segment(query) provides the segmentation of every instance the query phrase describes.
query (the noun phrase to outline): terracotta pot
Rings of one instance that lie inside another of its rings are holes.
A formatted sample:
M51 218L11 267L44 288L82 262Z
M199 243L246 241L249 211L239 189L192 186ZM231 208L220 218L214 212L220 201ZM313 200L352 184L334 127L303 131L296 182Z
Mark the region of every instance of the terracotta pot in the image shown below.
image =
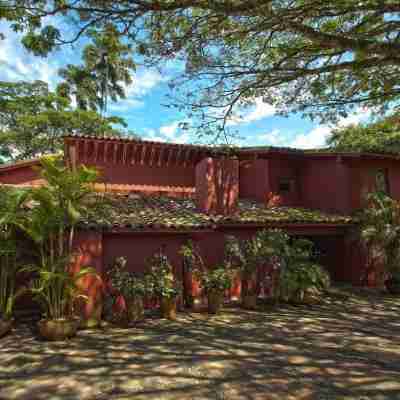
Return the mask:
M255 294L247 294L242 297L242 306L244 309L253 310L257 308L257 295Z
M143 319L144 317L144 307L143 298L141 297L134 297L136 298L129 299L127 302L127 306L128 320L130 323L133 322L137 322Z
M14 321L13 319L6 320L0 319L0 338L4 336L8 333L9 333L13 325Z
M175 320L176 318L176 298L172 298L162 297L160 301L160 306L161 316L162 318L166 318L171 320Z
M210 291L208 294L208 313L213 314L217 314L220 310L222 306L224 299L224 292L222 291Z
M392 278L385 281L386 288L391 295L400 295L400 281Z
M62 319L58 320L39 320L38 325L39 333L44 339L52 341L60 341L75 336L80 323L79 319Z

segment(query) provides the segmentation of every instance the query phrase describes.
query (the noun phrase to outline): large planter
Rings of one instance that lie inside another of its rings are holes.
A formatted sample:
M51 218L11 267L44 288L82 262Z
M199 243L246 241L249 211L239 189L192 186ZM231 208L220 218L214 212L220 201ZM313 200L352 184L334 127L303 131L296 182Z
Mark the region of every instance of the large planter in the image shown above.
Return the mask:
M9 333L12 328L14 320L12 319L5 320L1 319L0 320L0 338L4 336L8 333Z
M389 293L393 295L400 295L400 281L392 278L385 281L386 288Z
M75 336L77 332L80 323L79 319L61 319L57 320L39 320L38 325L39 333L44 339L52 341L59 341L67 339Z
M162 297L160 300L160 305L161 317L166 319L175 320L176 318L176 298L174 297L170 298L166 297Z
M242 306L244 309L251 310L255 310L257 307L257 294L247 294L242 297Z
M224 298L224 292L222 291L218 291L214 290L209 292L208 293L208 312L211 314L217 314L220 310L223 304Z
M134 297L136 298L129 299L127 302L127 309L128 319L129 323L134 323L140 321L144 318L144 307L143 298L141 297Z

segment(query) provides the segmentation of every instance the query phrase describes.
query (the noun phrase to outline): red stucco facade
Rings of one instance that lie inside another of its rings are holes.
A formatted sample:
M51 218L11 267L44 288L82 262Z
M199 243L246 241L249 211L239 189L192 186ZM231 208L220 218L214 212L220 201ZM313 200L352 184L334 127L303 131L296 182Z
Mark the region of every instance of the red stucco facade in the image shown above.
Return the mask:
M65 139L65 159L71 168L80 164L94 166L100 170L102 190L110 191L145 192L150 195L164 194L193 198L199 210L207 214L221 214L228 215L236 210L238 199L250 199L264 204L269 195L278 195L283 206L322 210L329 213L339 213L349 215L363 205L362 200L365 193L375 189L377 170L385 171L389 193L400 201L400 160L393 156L293 151L289 149L237 149L233 155L221 153L206 147L143 142L120 139L109 139L69 137ZM145 270L147 260L162 244L175 269L176 276L183 281L189 280L184 274L179 248L188 239L192 239L199 245L207 265L212 267L223 261L224 235L231 234L242 237L249 237L259 230L273 225L250 224L243 226L212 227L203 231L118 230L103 232L80 232L76 242L77 255L73 267L75 271L85 265L93 266L102 275L117 257L126 256L130 270L141 272ZM351 282L355 284L374 284L374 276L365 277L364 261L360 247L352 242L349 233L352 227L323 224L297 224L278 225L292 235L302 235L312 238L323 252L321 260L329 270L334 280ZM36 160L0 167L0 183L22 185L40 182ZM91 299L83 308L82 312L89 317L99 313L103 288L100 282L88 277L82 284ZM237 296L240 292L240 285L236 284L230 295ZM199 291L194 287L194 295Z

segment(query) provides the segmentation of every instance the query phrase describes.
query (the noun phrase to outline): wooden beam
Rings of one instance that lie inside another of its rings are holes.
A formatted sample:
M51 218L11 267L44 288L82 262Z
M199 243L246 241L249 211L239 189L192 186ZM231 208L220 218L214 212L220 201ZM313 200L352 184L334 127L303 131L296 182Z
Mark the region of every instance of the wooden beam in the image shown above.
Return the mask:
M108 153L108 149L110 144L107 140L104 144L103 151L103 162L106 163L107 161Z
M174 149L171 147L169 147L169 151L168 155L167 162L166 166L169 167L171 162L173 153L174 153Z
M142 150L141 155L140 164L143 165L144 163L144 161L146 153L146 146L144 143L142 146Z
M131 165L135 165L136 163L135 157L136 155L138 146L135 144L131 144L131 149L132 149L130 157L130 163Z
M165 148L164 146L160 148L160 150L157 164L159 168L160 166L161 168L163 156Z
M95 140L94 145L94 162L97 162L98 158L98 153L99 141L97 140Z
M129 143L124 143L123 145L122 160L122 164L124 164L125 165L127 161L127 155L128 151Z
M118 151L119 143L114 143L113 150L113 163L116 164L117 162L117 155Z
M149 161L149 166L151 167L153 164L155 156L156 150L156 146L154 145L152 145L151 153Z
M188 148L185 155L184 159L183 166L186 167L188 163L190 158L190 154L192 153L192 149L190 148Z
M181 155L182 151L182 147L178 147L180 148L178 149L176 158L175 165L178 165L180 160L179 159Z
M87 161L88 159L88 142L87 140L83 140L83 155L82 159L83 161Z

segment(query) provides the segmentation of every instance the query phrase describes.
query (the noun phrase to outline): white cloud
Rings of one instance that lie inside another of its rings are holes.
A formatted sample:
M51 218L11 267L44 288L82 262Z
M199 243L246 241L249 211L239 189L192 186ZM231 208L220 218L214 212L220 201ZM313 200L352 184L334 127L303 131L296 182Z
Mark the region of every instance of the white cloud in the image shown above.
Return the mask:
M125 90L126 99L122 99L116 102L113 102L110 106L110 110L118 112L126 112L132 109L136 109L144 106L144 102L142 98L152 91L156 86L163 82L167 80L167 78L162 76L157 72L152 70L139 70L132 78L132 82L129 86L123 85Z
M170 139L174 139L178 130L180 122L181 121L176 121L172 123L171 124L162 126L160 129L160 133Z
M27 51L21 44L21 34L13 32L5 22L0 23L0 31L5 34L5 39L0 41L0 80L10 81L27 80L25 81L41 80L47 82L52 89L54 88L58 79L57 71L60 66L54 57L46 59L34 56Z
M303 148L301 149L312 148L317 148L322 147L326 144L326 140L329 136L331 132L332 128L326 125L321 125L304 134L297 135L294 140L290 143L290 147Z
M276 112L276 108L269 104L264 102L262 98L255 99L254 105L246 109L247 110L242 112L240 111L234 112L227 125L232 126L242 124L248 124L265 118L274 115Z
M257 142L262 141L264 145L282 146L283 145L287 142L287 139L279 129L273 129L272 131L256 136L256 140L259 141Z
M304 134L297 135L294 139L288 146L305 149L314 148L320 148L326 146L327 140L335 126L324 124L321 125ZM345 118L343 118L338 122L337 127L345 127L353 124L357 124L369 118L372 112L368 109L363 108Z

